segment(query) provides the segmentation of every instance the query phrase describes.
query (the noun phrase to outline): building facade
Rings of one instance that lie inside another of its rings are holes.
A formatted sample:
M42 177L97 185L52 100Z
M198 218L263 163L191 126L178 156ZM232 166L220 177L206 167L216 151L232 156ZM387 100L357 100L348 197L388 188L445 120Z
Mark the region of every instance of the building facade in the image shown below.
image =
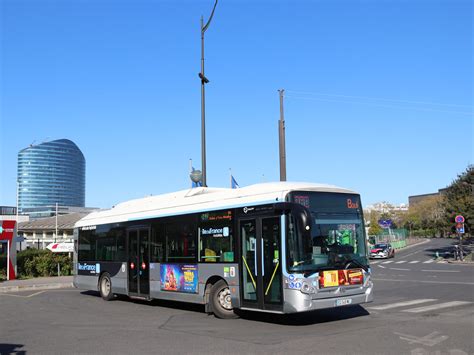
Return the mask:
M29 209L34 208L48 206L64 206L85 207L85 160L84 156L76 144L69 140L65 139L61 139L34 145L32 145L22 150L18 154L18 206L20 214Z
M24 242L19 249L20 250L27 248L45 249L48 244L58 242L73 242L73 232L75 223L88 214L87 212L77 212L58 216L27 221L19 223L18 228L18 234Z

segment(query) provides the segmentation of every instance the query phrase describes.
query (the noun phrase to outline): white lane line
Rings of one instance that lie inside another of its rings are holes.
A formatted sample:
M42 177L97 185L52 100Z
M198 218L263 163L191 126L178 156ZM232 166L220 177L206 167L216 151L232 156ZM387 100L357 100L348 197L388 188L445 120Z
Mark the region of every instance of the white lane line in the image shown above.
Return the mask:
M381 268L387 268L385 266L379 265L377 266Z
M374 264L380 263L380 260L376 260L378 261L372 261L369 263Z
M396 264L400 264L408 262L405 260L401 260L403 261L399 261L395 262Z
M420 262L416 260L414 261L410 261L409 264L413 264L418 263Z
M430 259L430 260L425 261L422 263L426 264L434 262L434 259Z
M386 261L382 262L382 264L389 264L393 262L394 261Z
M373 278L371 279L375 281L392 282L415 283L419 283L438 284L445 284L464 285L474 285L474 282L470 282L450 281L446 281L416 280L396 279L382 278L376 277L378 278ZM384 274L380 274L379 276L384 276Z
M415 300L405 301L396 303L388 304L383 305L374 307L366 307L367 309L378 310L383 310L413 305L423 303L435 301L437 301L437 299L417 299Z
M473 302L463 301L452 301L450 302L449 302L422 307L412 308L413 309L404 310L403 312L415 313L428 312L426 311L437 310L443 308L453 307L458 306L470 304Z
M420 271L429 272L452 272L450 273L460 272L460 270L438 270L440 269L436 270L436 269L434 270L422 270Z
M390 270L407 271L410 271L410 269L400 268L392 268L394 267L390 268Z

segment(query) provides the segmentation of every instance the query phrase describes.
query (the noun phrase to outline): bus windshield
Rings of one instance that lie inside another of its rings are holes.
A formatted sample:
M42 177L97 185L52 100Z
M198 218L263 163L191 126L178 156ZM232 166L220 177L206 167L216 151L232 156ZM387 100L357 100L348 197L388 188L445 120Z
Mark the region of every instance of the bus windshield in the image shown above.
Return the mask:
M306 207L311 213L311 224L309 233L302 231L297 222L297 216L290 215L287 232L287 266L288 272L293 273L313 274L321 270L352 268L362 268L367 269L367 254L365 233L362 210L359 196L354 194L315 192L295 192L290 194L290 200Z

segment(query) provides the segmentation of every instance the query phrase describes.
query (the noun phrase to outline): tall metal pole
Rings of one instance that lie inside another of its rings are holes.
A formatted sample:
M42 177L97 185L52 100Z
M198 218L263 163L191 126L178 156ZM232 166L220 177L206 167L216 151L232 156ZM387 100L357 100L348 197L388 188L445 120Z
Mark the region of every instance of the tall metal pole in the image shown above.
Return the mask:
M201 148L202 170L202 186L206 187L207 185L206 155L206 149L205 126L205 84L210 81L205 77L204 66L204 34L208 27L212 19L218 0L216 0L211 14L208 22L204 26L204 21L201 15L201 71L199 74L201 81Z
M201 154L202 168L201 166L202 172L202 186L207 187L206 176L206 146L205 123L205 90L204 59L204 32L203 28L204 28L203 18L201 15L201 76L201 136Z
M286 181L286 159L285 136L285 123L284 116L283 103L284 89L280 89L282 90L278 90L279 94L280 102L280 109L279 132L279 151L280 171L280 181Z
M55 243L58 237L58 204L56 201L56 205L55 222L55 237L54 241Z

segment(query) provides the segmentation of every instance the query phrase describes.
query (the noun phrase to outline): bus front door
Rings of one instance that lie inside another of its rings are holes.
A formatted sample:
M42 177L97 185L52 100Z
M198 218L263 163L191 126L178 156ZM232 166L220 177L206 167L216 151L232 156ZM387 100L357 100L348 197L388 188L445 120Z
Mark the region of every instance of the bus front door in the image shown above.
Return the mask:
M145 297L149 297L149 229L130 229L128 233L128 286L129 294L133 296Z
M252 308L277 311L282 309L281 245L281 228L280 217L258 217L256 218L241 220L239 224L241 239L241 274L242 306L245 308Z

